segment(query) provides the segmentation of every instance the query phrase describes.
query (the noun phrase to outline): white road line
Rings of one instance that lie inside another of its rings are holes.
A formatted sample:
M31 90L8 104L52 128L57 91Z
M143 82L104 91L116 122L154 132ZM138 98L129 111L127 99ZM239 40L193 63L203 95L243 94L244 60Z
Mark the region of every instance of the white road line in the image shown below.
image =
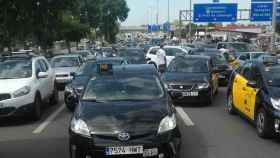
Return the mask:
M181 118L187 127L188 126L194 126L194 124L188 115L183 109L184 108L178 107L176 107L176 110L178 114Z
M60 107L51 115L42 123L31 133L35 134L39 134L42 133L47 126L63 111L65 107L64 103L61 107Z

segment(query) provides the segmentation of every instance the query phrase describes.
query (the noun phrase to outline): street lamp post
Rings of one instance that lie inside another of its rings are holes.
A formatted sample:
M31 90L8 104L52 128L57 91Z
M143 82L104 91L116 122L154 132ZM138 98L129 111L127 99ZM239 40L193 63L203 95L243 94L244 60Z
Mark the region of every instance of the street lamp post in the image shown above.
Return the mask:
M168 0L168 24L170 21L170 0Z
M275 40L276 36L275 38L276 31L277 15L277 0L273 0L273 7L272 22L272 31L271 46L271 50L274 51L275 51Z
M157 9L156 22L158 26L159 23L159 0L157 0Z
M190 2L189 6L190 4L189 11L190 9L189 14L189 19L190 17L189 22L189 40L191 40L192 26L192 0L189 0Z

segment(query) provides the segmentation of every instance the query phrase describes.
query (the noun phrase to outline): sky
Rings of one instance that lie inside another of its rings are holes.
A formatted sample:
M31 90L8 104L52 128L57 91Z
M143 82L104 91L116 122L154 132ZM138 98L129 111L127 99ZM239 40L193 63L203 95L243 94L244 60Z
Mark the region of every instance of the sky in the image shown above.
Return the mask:
M130 10L128 18L122 25L127 26L138 26L144 24L151 24L156 23L157 4L157 0L126 0ZM182 10L190 7L190 0L169 0L170 2L170 20L173 21L177 19L179 19L179 10ZM158 0L159 2L159 23L163 23L167 21L168 17L168 0ZM220 0L220 3L238 3L238 8L241 9L249 9L251 0ZM209 3L213 2L213 0L192 0L192 3Z

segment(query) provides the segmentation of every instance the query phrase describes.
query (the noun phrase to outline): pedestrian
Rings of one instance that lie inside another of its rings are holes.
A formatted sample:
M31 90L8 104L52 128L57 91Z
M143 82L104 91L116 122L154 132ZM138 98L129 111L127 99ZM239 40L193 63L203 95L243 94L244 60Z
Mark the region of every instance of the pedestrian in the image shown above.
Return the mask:
M166 51L164 49L164 45L162 44L161 43L160 48L157 52L157 54L156 52L157 56L158 64L157 62L158 66L158 69L160 73L164 73L165 70L167 66L166 53Z

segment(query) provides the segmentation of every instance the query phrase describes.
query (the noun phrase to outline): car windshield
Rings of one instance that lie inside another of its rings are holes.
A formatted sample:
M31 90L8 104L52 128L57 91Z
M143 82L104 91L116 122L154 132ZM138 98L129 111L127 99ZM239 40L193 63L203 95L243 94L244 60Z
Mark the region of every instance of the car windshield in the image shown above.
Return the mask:
M268 85L273 86L280 86L280 65L276 65L278 66L273 66L265 67L265 70L264 77L267 81L268 83Z
M240 52L249 52L250 50L248 45L244 43L231 43L230 46L231 49L232 47L235 51Z
M79 62L77 57L58 57L60 58L56 58L52 60L52 66L56 68L63 67L77 67L79 66Z
M122 101L145 100L150 100L159 99L163 97L164 95L164 91L159 79L157 77L153 76L143 76L136 75L132 76L121 76L107 77L109 78L104 77L98 78L100 79L91 80L88 85L84 94L83 99L86 100L107 101L105 102L116 101Z
M94 62L88 62L85 64L78 70L77 75L80 76L84 76L91 75L91 74L96 72L97 66L96 68L96 63Z
M0 61L0 79L13 79L24 78L28 78L32 76L32 63L31 61L23 60L3 60L5 61Z
M174 60L173 60L170 64L168 68L168 72L185 73L207 73L208 71L208 65L207 60L204 59L192 58L187 59L183 58L178 58Z

